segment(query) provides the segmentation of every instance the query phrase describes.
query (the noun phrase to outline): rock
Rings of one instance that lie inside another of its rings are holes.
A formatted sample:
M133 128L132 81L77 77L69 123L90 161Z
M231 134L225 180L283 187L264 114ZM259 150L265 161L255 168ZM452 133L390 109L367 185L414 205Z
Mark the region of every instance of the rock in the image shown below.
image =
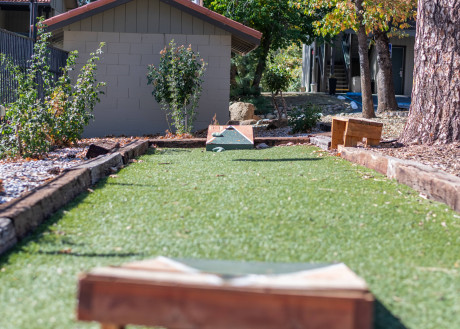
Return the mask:
M263 120L259 120L256 124L256 125L260 125L269 124L270 120L268 119L261 119Z
M230 113L230 120L238 120L240 121L249 120L253 119L254 115L255 106L253 104L249 103L240 102L236 102L231 105L229 109Z
M329 122L320 122L319 124L319 128L323 131L327 131L325 132L331 131L331 123Z
M276 120L271 120L267 127L267 129L275 129L285 127L289 126L288 125L288 120L286 119L280 119Z
M117 142L113 142L107 141L106 142L102 142L94 143L90 145L88 150L86 156L89 159L94 158L100 155L106 154L111 152L120 146L121 145Z
M257 123L257 121L253 119L249 120L244 120L239 123L242 125L253 125Z
M0 195L5 193L5 191L3 186L3 182L0 178Z
M257 145L256 148L257 149L266 149L270 147L265 143L261 143Z
M8 218L0 218L0 255L8 250L12 247L17 243L17 239L15 230L14 225L10 219Z
M359 107L356 102L352 101L350 104L353 110L354 109L355 110L359 108Z
M52 175L56 175L60 174L61 170L59 167L54 167L49 169L48 168L47 173Z
M271 114L268 114L267 113L266 118L271 120L276 118L276 115L269 113Z

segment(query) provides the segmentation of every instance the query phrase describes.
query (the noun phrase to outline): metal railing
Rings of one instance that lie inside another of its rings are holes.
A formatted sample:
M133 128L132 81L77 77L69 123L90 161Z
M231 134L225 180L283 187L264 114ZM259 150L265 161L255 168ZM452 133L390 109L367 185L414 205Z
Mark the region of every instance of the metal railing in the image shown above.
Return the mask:
M351 34L347 34L345 33L343 37L342 44L342 48L344 60L344 66L346 74L346 79L348 84L350 83L349 78L349 73L351 61L350 58L350 41L352 36Z
M33 54L34 41L30 38L2 29L0 29L0 53L5 54L12 62L14 64L20 67L24 70L28 68L29 62ZM4 66L0 66L0 105L13 102L16 98L17 83L12 72ZM61 68L65 66L68 55L66 51L50 46L49 49L50 50L48 62L52 76L56 80L62 75ZM44 94L41 85L39 81L39 95Z

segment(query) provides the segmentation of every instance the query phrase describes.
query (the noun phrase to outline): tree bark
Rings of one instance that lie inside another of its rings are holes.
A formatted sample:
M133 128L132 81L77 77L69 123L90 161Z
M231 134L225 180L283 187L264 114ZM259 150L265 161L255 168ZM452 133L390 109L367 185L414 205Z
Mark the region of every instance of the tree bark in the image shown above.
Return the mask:
M358 48L360 63L360 67L362 102L362 114L364 118L375 118L371 87L370 71L368 55L368 48L367 37L364 24L362 23L364 20L362 12L364 12L362 4L364 0L355 0L355 6L358 20L361 24L357 32L358 40Z
M456 142L460 141L460 42L460 0L419 0L418 5L415 50L414 82L412 94L412 102L408 120L400 139L401 143L410 144L416 143L431 144L438 144Z
M377 54L377 60L379 67L379 69L377 78L378 106L377 112L390 111L394 111L398 110L398 106L395 95L393 79L392 66L389 50L389 40L386 32L382 31L374 31Z
M270 36L266 35L265 34L262 38L261 43L259 47L258 62L254 76L254 79L252 85L253 86L259 88L263 73L265 70L267 61L267 57L270 49L271 44L271 40Z

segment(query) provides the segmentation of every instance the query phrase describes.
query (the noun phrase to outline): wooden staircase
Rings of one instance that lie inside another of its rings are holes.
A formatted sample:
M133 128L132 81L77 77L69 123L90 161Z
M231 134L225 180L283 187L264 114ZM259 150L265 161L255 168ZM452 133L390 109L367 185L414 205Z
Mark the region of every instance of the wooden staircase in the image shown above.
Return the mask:
M346 71L344 65L345 64L335 64L334 67L334 74L337 79L337 83L336 92L342 93L343 92L348 92L349 90L349 86L347 82ZM327 65L326 72L330 72L330 65Z

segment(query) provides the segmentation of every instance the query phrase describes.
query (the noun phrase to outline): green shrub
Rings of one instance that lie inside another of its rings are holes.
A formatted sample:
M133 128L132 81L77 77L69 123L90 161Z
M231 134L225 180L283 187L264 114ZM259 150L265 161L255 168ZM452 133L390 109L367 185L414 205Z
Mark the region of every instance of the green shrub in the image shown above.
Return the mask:
M288 119L288 123L293 133L306 132L310 132L312 128L316 126L317 123L320 119L321 107L315 105L308 104L301 107L294 108L290 113Z
M264 86L271 92L275 94L281 91L286 91L290 84L292 79L291 75L288 69L282 65L270 64L264 74L263 81L264 79Z
M0 53L0 65L5 66L12 72L17 83L16 100L6 106L6 111L4 120L0 127L0 156L38 156L50 150L51 147L56 145L60 146L75 142L81 135L85 126L93 116L91 112L99 100L100 88L106 84L96 82L96 62L102 52L100 47L90 58L79 74L76 82L73 86L68 73L74 69L77 55L76 51L70 53L62 75L57 82L53 81L48 63L49 53L49 39L52 34L43 32L43 25L39 22L38 27L39 32L37 41L34 45L34 53L25 70L13 64L9 58ZM44 94L39 96L40 81L41 79L41 88Z
M257 59L252 52L250 54L242 56L243 55L235 55L231 60L231 70L230 93L230 99L233 101L244 101L249 97L260 97L260 88L252 85L257 64Z
M157 69L154 65L149 65L147 74L148 84L152 84L154 89L152 93L155 98L165 112L172 117L172 123L176 129L176 134L185 134L191 132L196 115L196 110L202 89L202 77L205 71L206 64L190 47L181 46L177 47L173 39L168 46L162 49L160 63Z

